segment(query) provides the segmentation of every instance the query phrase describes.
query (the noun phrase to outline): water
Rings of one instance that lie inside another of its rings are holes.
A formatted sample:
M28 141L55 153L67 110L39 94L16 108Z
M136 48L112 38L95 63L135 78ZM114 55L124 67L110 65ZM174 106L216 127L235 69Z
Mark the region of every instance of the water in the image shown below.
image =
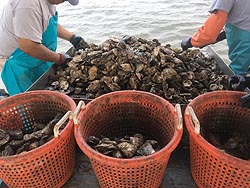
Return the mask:
M179 0L125 0L121 1L117 0L81 0L77 6L71 6L67 1L56 6L59 13L59 23L72 32L83 37L88 42L99 44L103 42L110 37L121 37L125 35L133 35L145 38L150 40L156 38L163 44L169 43L174 47L179 47L182 39L195 33L199 27L203 24L209 15L208 10L212 1L213 0L185 0L187 1ZM228 48L225 40L212 46L226 62L228 61L227 54ZM70 47L70 43L59 39L57 52L67 51ZM8 0L0 0L0 11L3 6Z
M195 33L199 27L203 24L209 15L208 10L212 1L213 0L185 0L155 0L151 1L145 0L126 0L122 1L116 0L81 0L77 6L72 6L67 2L61 4L56 7L59 13L59 23L72 32L83 37L88 42L92 42L96 44L100 44L110 37L121 37L125 35L133 35L148 39L158 39L163 44L170 44L174 47L179 47L182 39ZM228 48L225 40L217 44L213 45L213 47L226 62L228 60L227 55ZM65 51L70 47L69 42L58 39L58 52Z

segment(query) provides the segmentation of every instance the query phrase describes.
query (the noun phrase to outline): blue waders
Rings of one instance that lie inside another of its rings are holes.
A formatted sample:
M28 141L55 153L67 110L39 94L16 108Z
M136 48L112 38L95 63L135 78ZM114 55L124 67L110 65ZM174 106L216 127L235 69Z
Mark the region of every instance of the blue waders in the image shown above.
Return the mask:
M228 55L231 62L229 66L233 70L235 74L239 74L247 72L250 65L250 32L245 30L240 29L230 24L226 24L226 28L227 42L229 47L229 51Z
M22 51L21 49L17 48L6 62L3 68L1 76L9 94L12 95L20 93L26 91L40 76L50 68L53 63L51 62L45 62L38 59L32 57ZM42 36L42 44L52 51L55 51L57 47L57 32L58 16L56 12L55 16L50 18L48 26L46 30Z

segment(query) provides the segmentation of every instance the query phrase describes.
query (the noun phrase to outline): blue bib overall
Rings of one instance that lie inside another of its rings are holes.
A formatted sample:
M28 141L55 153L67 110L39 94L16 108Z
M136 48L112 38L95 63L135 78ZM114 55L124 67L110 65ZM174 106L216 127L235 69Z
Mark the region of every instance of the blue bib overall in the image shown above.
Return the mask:
M235 74L240 74L248 71L248 67L250 66L250 32L245 30L240 29L230 24L226 24L226 29L227 41L229 48L228 56L231 61L230 65L229 65Z
M6 62L3 68L1 76L9 94L12 95L20 93L25 91L44 73L50 68L53 63L51 62L45 62L38 59L32 57L22 51L21 49L17 48L11 55L9 59ZM58 16L56 11L56 15L50 18L48 26L46 30L42 36L42 44L52 51L55 51L57 47L57 32Z

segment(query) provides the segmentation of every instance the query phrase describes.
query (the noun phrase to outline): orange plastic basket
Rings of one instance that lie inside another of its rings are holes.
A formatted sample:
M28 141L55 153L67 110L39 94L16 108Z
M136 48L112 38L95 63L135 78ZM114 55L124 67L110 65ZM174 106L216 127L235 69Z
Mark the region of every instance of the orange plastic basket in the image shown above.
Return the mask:
M79 120L79 125L75 126L75 138L80 148L87 156L89 158L100 185L103 188L156 188L160 186L171 153L178 145L182 135L182 122L177 114L181 114L181 112L176 114L174 106L167 101L160 97L150 93L139 91L118 91L103 95L88 103L78 116ZM156 140L161 144L162 148L161 150L151 155L139 158L125 159L119 159L110 157L102 154L92 149L86 142L86 141L90 135L99 136L103 135L108 136L119 136L130 135L136 132L140 133L152 139Z
M9 187L24 188L55 188L60 187L67 182L74 170L75 158L75 141L73 131L73 121L70 120L60 134L59 137L54 138L45 144L35 149L28 152L6 157L0 157L0 177ZM65 113L74 110L76 107L75 102L69 97L64 94L54 91L46 91L32 91L20 94L0 100L0 128L7 130L14 130L22 128L30 129L34 123L34 122L46 124L55 117L57 113Z
M209 127L216 126L216 130L222 134L226 134L225 128L231 130L244 128L250 134L250 128L249 124L250 120L250 109L240 107L238 103L239 98L245 94L244 92L230 91L214 91L199 96L194 99L187 105L184 118L185 120L185 124L189 133L190 141L190 151L191 173L197 185L201 188L250 188L250 161L240 159L229 154L215 147L204 139L205 138L199 134L200 130L203 131L208 129ZM190 112L190 107L192 108L194 113ZM192 116L191 114L195 114L197 116Z

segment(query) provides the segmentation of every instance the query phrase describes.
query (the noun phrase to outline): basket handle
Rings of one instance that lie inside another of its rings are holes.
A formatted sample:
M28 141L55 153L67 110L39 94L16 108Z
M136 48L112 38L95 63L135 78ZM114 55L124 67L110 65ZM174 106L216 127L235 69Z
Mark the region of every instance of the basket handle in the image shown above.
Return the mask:
M81 109L85 108L85 102L81 100L81 102L80 100L75 110L72 115L73 115L73 119L74 125L78 125L79 121L77 117L78 117L78 115L81 110Z
M72 119L72 112L70 111L68 111L56 124L54 127L53 131L54 133L54 137L58 137L59 135L59 130L60 128L65 122L68 118L71 119Z
M85 107L85 105L84 101L80 101L77 106L74 112L70 111L69 111L58 121L54 127L54 137L58 137L59 135L59 130L60 128L65 122L68 118L71 119L73 119L74 124L76 125L78 124L78 120L77 117L81 109Z
M195 126L194 128L194 132L197 134L200 134L200 123L192 107L190 105L188 108L188 111Z
M175 107L175 111L177 114L178 120L177 129L179 130L183 129L183 120L181 108L180 104L176 104Z

